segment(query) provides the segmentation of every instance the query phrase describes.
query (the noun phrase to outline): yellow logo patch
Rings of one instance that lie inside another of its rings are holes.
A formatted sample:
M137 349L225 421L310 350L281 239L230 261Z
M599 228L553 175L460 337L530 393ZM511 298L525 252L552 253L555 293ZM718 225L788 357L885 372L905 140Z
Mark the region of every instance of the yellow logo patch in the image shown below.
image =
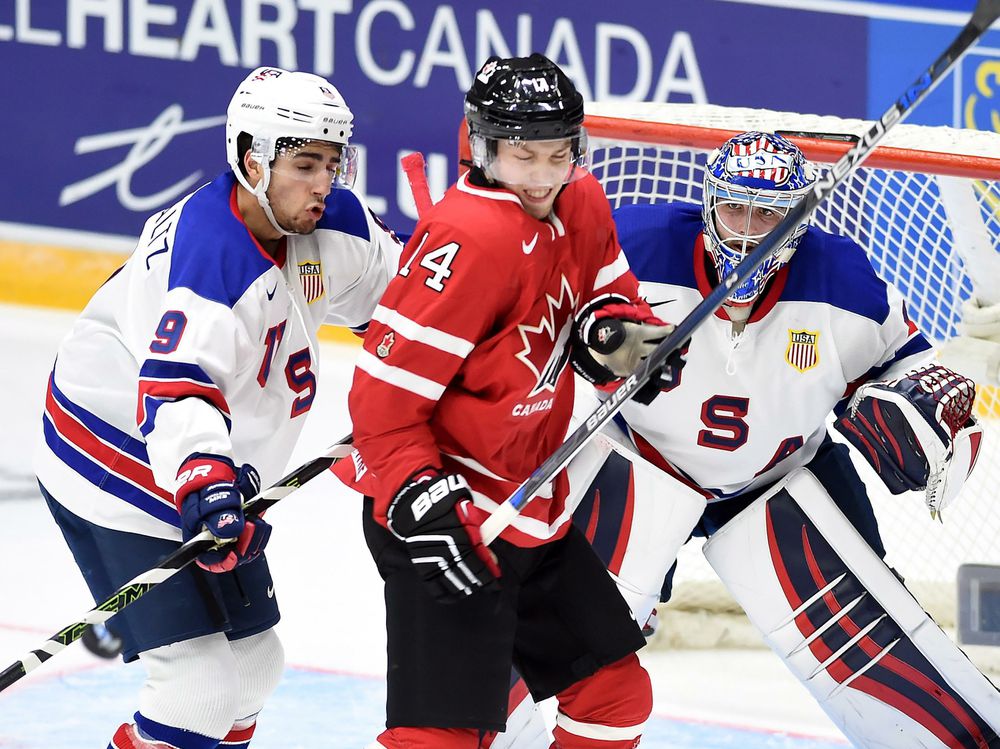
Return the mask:
M304 295L306 302L310 304L323 296L324 290L321 266L320 262L303 262L298 264L298 269Z
M814 331L789 329L789 342L785 354L785 361L798 371L804 372L817 366L819 362L818 341L819 331Z

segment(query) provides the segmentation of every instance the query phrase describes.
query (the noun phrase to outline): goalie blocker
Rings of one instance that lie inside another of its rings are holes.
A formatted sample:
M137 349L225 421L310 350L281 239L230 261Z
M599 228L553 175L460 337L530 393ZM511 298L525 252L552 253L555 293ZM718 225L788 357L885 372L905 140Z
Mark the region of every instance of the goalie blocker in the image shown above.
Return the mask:
M979 749L1000 745L1000 694L932 620L894 574L859 535L812 473L799 468L718 531L704 546L704 555L770 646L797 678L807 687L840 730L860 749L960 748Z

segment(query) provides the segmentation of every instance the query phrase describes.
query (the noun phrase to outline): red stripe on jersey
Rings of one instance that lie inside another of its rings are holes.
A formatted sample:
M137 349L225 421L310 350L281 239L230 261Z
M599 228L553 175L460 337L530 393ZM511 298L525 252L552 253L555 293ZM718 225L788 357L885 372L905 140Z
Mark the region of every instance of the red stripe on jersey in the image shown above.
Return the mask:
M187 397L197 397L206 400L218 409L227 419L231 418L229 406L221 392L218 388L205 385L190 381L169 381L140 379L138 387L138 399L136 421L137 425L142 425L146 422L145 401L146 396L165 401L175 401Z
M756 302L747 322L756 322L764 318L774 307L780 299L788 277L789 269L787 264L779 268L772 277L764 293ZM694 245L694 270L699 293L705 298L714 290L714 282L709 278L706 266L706 250L704 242L704 234L697 234ZM720 306L713 314L720 319L727 320L731 319Z
M674 467L645 439L630 427L629 432L641 456L683 484L710 500L718 499L715 495L696 484Z
M919 332L918 328L915 323L911 320L907 310L905 302L902 302L902 312L903 318L907 325L907 332L908 338Z
M247 233L249 237L253 242L259 253L270 262L279 268L283 268L286 260L287 252L287 244L286 237L281 237L274 257L271 256L262 246L254 234L247 227ZM235 218L246 227L245 221L239 209L237 197L237 186L234 184L230 197L230 209Z
M46 394L46 412L60 436L109 470L160 499L173 505L173 498L156 484L150 467L130 456L105 443L84 426L71 414L63 409L49 389Z
M224 737L220 740L220 746L230 744L245 744L250 741L255 731L256 723L252 723L249 727L239 729L234 728Z

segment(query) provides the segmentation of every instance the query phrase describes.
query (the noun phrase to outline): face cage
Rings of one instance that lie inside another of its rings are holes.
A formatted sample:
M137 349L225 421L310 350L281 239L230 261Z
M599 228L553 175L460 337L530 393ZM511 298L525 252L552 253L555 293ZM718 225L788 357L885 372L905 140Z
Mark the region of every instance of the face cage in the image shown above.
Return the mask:
M703 220L708 240L707 249L711 256L720 281L732 273L743 260L768 234L749 234L749 225L754 208L769 208L785 216L809 188L792 191L761 190L719 182L711 177L706 181L703 208ZM752 304L762 292L768 281L778 270L790 260L808 224L802 223L785 243L774 250L753 275L739 286L727 297L727 303L738 306ZM740 230L725 224L717 215L716 208L721 203L739 203L747 206L747 225ZM723 239L719 233L716 221L722 222L734 236Z
M582 178L590 167L590 156L588 135L585 128L581 127L578 135L564 138L529 140L518 138L499 138L476 133L470 134L469 138L473 164L484 172L492 181L508 185L515 185L523 187L551 187L554 183L525 183L515 179L504 179L502 168L498 169L497 158L498 149L497 142L505 140L512 144L527 143L540 143L567 140L571 140L571 158L567 168L567 173L559 184L564 185Z

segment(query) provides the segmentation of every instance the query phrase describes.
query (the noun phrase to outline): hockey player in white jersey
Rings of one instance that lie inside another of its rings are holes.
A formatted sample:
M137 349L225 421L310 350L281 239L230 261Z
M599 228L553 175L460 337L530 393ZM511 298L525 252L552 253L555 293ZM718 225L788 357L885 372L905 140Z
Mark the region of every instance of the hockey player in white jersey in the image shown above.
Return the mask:
M751 279L732 290L722 308L693 333L680 377L648 403L628 402L616 421L640 456L674 478L679 497L701 492L708 505L690 533L710 538L705 554L768 642L807 686L834 721L858 747L983 747L1000 741L1000 699L990 684L940 631L881 560L885 553L867 492L843 445L832 440L825 425L832 410L836 428L863 454L893 493L919 489L933 515L952 502L974 465L982 433L971 414L975 383L931 361L930 345L907 315L901 295L879 278L857 243L802 224ZM650 305L665 320L681 320L767 235L810 188L814 174L797 146L777 135L753 132L734 137L708 158L702 205L668 204L623 206L614 213L620 241ZM585 527L641 622L650 614L668 559L646 533L633 540L628 535L643 519L648 498L633 494L610 460L574 518ZM600 384L620 375L599 352L599 330L580 329L591 336L579 349L578 369ZM671 566L660 599L670 598ZM671 491L651 500L672 502Z
M109 744L114 749L204 749L249 746L260 709L282 674L283 650L272 628L280 618L264 551L271 527L261 519L245 520L240 504L260 487L280 478L314 399L318 381L317 332L322 322L363 329L397 267L401 245L351 189L356 166L356 150L349 144L354 117L337 89L316 75L260 67L241 82L227 110L226 149L230 170L147 221L132 256L96 293L61 346L49 381L36 474L47 502L96 600L100 600L206 527L225 543L113 618L126 661L141 660L147 672L133 720L120 725Z

